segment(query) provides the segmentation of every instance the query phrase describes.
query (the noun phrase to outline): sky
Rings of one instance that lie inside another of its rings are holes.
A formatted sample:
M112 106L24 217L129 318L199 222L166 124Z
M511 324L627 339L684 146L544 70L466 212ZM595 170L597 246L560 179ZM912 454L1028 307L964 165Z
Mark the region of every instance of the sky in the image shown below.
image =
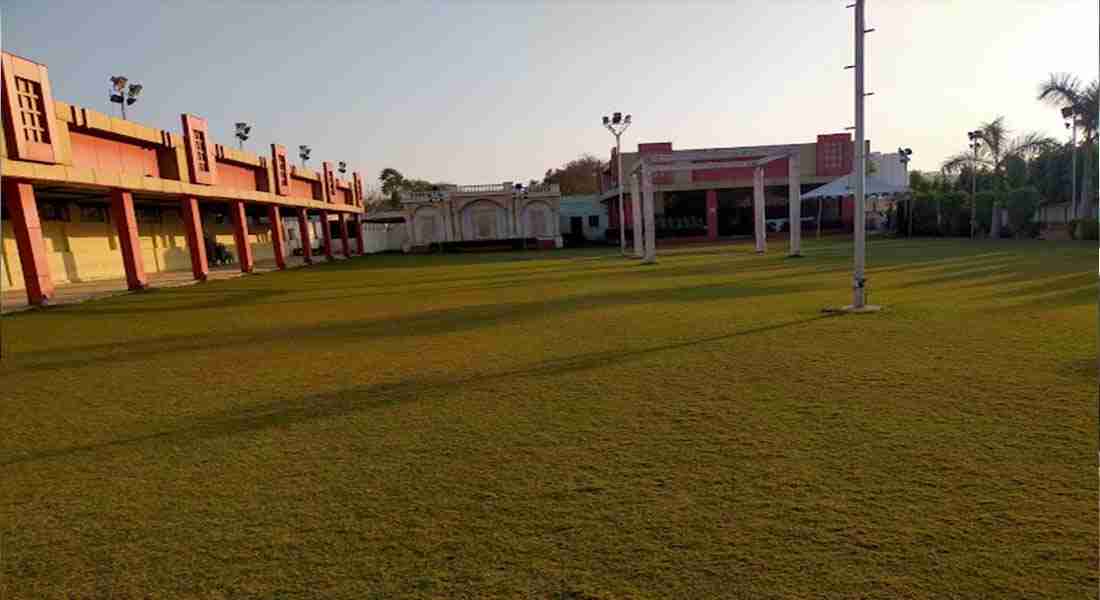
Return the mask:
M600 124L601 115L616 111L633 114L634 124L623 137L624 150L634 150L639 142L671 141L676 149L813 142L818 134L841 132L853 123L853 57L853 17L844 0L752 0L713 2L533 2L357 2L349 0L204 2L0 0L0 47L48 66L54 98L117 115L107 99L110 75L124 75L144 85L143 95L127 116L146 125L178 131L183 111L205 117L216 141L232 144L235 121L254 125L246 148L265 154L271 142L313 147L312 165L343 159L373 182L383 167L395 167L408 177L462 184L526 181L587 152L606 160L615 140ZM1090 81L1100 72L1097 0L867 0L867 74L867 134L874 152L913 148L911 168L935 171L947 156L966 149L966 132L1002 114L1016 132L1037 131L1062 139L1068 137L1057 109L1036 101L1036 86L1053 71L1068 71Z

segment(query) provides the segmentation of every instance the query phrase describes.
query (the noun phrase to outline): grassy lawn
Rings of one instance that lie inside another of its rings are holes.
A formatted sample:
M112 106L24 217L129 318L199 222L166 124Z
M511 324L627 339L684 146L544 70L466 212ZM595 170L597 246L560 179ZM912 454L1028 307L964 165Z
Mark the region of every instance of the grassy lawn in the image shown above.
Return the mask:
M707 598L1083 598L1097 591L1097 252L1095 243L876 241L869 246L869 299L889 308L874 315L822 316L820 308L849 301L850 242L809 242L802 260L784 259L781 245L759 258L747 244L665 250L657 266L645 267L605 249L518 254L374 257L4 317L0 371L0 529L4 598Z

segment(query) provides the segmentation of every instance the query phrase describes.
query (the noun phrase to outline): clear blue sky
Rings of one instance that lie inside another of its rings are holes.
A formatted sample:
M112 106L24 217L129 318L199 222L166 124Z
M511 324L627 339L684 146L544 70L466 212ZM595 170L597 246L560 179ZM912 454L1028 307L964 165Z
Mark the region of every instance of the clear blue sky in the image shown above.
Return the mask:
M262 150L271 142L313 145L315 160L346 160L373 181L382 167L392 166L413 177L459 184L526 180L587 151L606 159L612 138L599 124L600 115L616 110L634 113L636 123L624 140L630 149L640 141L672 141L677 148L813 141L818 133L843 131L852 121L851 70L853 20L844 0L634 3L539 3L522 1L418 3L326 1L308 3L2 0L2 48L49 65L55 98L109 112L108 76L121 73L146 86L131 118L157 127L178 130L181 111L206 116L217 140L231 144L234 121L254 123L250 149ZM966 147L965 131L1004 113L1012 128L1066 136L1058 113L1034 100L1036 84L1052 71L1071 71L1091 80L1099 72L1097 0L998 0L938 1L868 0L868 25L878 29L868 40L868 134L876 151L912 146L916 169L935 169L946 156Z

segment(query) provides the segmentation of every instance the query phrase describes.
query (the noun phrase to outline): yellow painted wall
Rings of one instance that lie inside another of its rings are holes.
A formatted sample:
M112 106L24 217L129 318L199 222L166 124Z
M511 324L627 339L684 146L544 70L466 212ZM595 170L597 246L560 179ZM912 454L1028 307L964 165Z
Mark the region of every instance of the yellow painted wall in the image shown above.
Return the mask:
M125 277L114 223L80 222L80 208L70 204L70 222L43 221L42 225L51 276L55 284L106 279L120 279ZM187 271L191 268L189 251L181 217L177 211L165 210L161 223L139 223L138 227L144 267L147 274L169 271ZM2 243L0 247L0 285L4 290L25 288L16 242L10 221L4 220L2 224ZM250 227L250 239L254 260L269 260L275 258L269 225L253 223ZM226 246L235 258L236 254L232 225L206 221L204 231Z

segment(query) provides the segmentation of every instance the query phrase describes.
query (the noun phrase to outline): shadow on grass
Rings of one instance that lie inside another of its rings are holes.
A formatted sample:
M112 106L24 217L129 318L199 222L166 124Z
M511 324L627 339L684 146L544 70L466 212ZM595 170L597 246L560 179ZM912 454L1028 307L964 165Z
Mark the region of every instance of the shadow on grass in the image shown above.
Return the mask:
M481 304L427 311L399 318L341 321L292 327L274 327L239 333L167 336L121 342L112 342L13 354L0 368L0 375L85 367L103 363L116 364L174 354L246 345L251 346L292 341L296 344L315 342L331 344L357 339L403 338L468 331L580 311L667 302L685 303L729 299L746 299L788 294L803 290L797 286L740 285L726 282L705 285L645 290L628 290L598 295L577 295L541 301Z
M181 426L170 430L98 443L37 451L0 461L0 466L8 466L156 442L167 442L174 445L274 428L281 428L301 422L343 416L366 410L381 409L427 398L443 399L453 394L457 388L473 386L515 378L551 377L643 359L655 354L805 325L832 317L827 314L751 328L720 335L701 337L642 349L594 352L547 360L514 369L449 378L419 379L359 386L297 398L248 406L185 419Z

